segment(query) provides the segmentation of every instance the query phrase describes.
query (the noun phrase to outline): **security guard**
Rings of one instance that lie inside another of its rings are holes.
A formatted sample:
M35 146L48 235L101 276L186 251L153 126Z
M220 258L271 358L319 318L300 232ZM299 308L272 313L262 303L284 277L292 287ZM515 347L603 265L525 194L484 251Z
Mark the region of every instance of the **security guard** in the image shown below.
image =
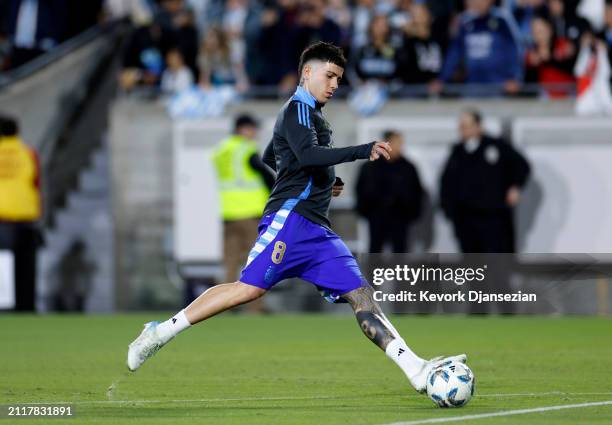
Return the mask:
M466 253L515 253L515 244L513 211L520 199L521 189L525 184L530 172L529 164L524 157L507 142L483 134L480 113L475 110L467 110L462 113L459 124L461 135L461 141L453 146L441 178L441 205L446 215L452 222L462 251Z
M478 290L503 293L510 289L509 282L513 261L512 255L507 255L515 252L514 208L519 204L522 190L530 174L530 167L526 159L507 142L483 134L480 113L476 110L468 109L461 114L459 125L462 140L453 146L442 176L440 197L442 208L454 227L456 237L463 253L492 254L507 254L505 255L484 255L470 256L478 264L488 264L487 281L485 285L478 285ZM486 313L488 308L487 304L469 304L471 313ZM511 303L498 303L498 310L502 313L513 313Z
M257 238L257 227L275 179L274 173L262 162L257 150L256 138L259 126L258 122L251 116L247 114L241 114L235 120L233 134L221 142L214 152L212 158L216 169L221 197L222 215L224 223L224 263L226 275L225 280L232 281L237 280L240 269L245 263L253 241Z
M10 117L0 117L0 249L12 251L14 260L15 280L15 311L35 311L36 252L40 241L40 234L35 222L41 217L40 176L38 159L35 151L22 142L18 134L18 123Z

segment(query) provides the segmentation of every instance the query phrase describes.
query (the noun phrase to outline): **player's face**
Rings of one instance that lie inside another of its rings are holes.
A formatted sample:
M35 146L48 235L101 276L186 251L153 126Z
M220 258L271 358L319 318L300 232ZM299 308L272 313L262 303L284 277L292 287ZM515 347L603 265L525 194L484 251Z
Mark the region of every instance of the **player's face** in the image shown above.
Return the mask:
M331 98L338 87L344 71L343 68L330 62L312 62L304 66L304 86L315 98L319 102L325 104Z

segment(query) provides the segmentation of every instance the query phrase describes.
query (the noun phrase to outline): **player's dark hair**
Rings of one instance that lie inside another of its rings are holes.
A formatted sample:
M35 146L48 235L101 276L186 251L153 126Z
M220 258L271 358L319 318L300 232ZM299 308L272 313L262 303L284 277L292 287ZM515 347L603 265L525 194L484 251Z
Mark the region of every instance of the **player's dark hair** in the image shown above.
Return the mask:
M345 69L347 61L341 48L338 47L330 43L322 42L317 42L307 47L301 54L298 69L299 78L301 78L303 68L306 63L311 60L320 60L326 62L330 62Z
M389 141L394 137L400 136L400 134L398 131L389 129L390 130L385 130L382 134L383 141Z
M478 109L474 108L467 108L463 110L463 113L468 115L471 116L475 123L480 126L482 121L482 115L480 111Z
M0 136L14 136L18 134L19 130L18 124L16 120L9 116L4 115L0 115Z

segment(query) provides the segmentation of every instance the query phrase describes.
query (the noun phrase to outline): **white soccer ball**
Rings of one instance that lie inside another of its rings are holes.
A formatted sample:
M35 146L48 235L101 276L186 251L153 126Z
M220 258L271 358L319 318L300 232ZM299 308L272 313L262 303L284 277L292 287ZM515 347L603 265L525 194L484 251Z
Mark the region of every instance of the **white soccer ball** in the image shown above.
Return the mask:
M448 361L433 369L430 373L427 379L427 393L431 400L440 407L460 407L466 405L470 400L474 394L475 382L475 376L469 367L463 363L452 361Z

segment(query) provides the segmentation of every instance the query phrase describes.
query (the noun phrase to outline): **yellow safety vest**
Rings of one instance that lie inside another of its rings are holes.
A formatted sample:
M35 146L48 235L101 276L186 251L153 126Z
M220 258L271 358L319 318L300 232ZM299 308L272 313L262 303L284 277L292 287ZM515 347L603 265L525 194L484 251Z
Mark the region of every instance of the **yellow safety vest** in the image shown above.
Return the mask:
M238 220L242 219L260 217L266 204L269 192L260 174L252 168L249 162L250 157L257 152L257 146L255 142L234 134L221 142L212 155L212 159L216 169L220 188L222 211L223 220Z
M36 160L30 148L20 141L19 137L1 137L0 142L0 221L34 221L40 218L41 213L40 194L36 182L38 171Z

